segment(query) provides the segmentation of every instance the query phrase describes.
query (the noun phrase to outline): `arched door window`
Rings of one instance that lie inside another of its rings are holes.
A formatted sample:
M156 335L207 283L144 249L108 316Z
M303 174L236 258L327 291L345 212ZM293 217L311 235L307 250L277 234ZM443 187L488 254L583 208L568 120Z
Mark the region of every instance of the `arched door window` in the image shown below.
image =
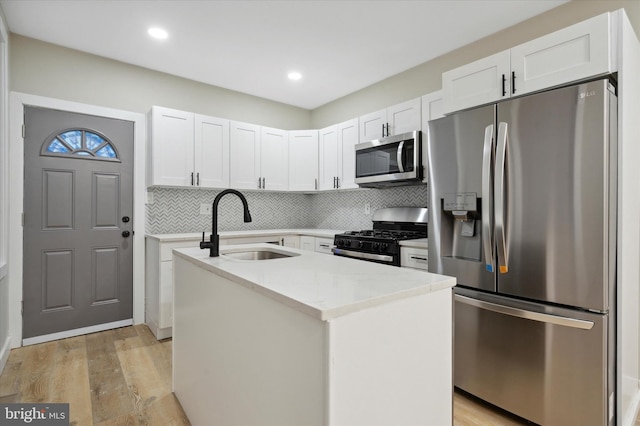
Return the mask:
M47 139L43 145L41 155L50 156L60 156L72 158L76 158L111 161L120 161L116 148L113 145L106 137L97 132L86 129L68 129Z

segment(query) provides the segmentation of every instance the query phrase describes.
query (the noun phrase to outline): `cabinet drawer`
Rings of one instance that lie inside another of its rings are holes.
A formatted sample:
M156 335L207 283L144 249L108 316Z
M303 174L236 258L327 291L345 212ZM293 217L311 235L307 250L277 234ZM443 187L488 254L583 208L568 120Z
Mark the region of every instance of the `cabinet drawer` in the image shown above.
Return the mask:
M333 239L320 238L316 237L315 240L315 251L318 252L328 254L333 254L331 250L334 244L333 243Z
M407 267L417 269L428 270L428 249L422 249L405 247L401 247L401 267Z

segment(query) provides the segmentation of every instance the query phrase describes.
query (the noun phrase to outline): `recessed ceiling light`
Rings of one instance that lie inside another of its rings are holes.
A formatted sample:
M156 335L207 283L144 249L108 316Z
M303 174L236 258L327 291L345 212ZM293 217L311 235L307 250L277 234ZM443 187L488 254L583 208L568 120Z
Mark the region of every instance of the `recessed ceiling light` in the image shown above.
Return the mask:
M299 72L291 72L288 74L288 78L291 80L299 80L303 77L302 76Z
M148 34L152 37L158 39L164 39L168 38L168 33L164 30L160 28L156 27L154 27L148 29Z

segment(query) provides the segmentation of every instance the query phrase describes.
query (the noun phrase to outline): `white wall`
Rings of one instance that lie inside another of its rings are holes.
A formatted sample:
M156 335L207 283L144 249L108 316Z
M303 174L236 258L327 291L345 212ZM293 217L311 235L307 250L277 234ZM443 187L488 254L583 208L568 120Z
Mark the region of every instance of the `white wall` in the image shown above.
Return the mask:
M10 35L10 87L12 91L147 114L152 105L156 105L283 129L310 129L310 111L182 78L105 58L14 34Z
M434 92L441 89L441 74L451 69L509 48L608 11L612 11L625 8L636 33L640 35L640 0L574 0L528 20L425 63L313 110L311 120L312 128L322 128L417 97Z
M0 8L0 372L2 371L8 358L11 344L10 335L9 307L8 260L9 252L8 248L9 187L8 160L8 68L7 64L8 54L8 34L6 27L4 14Z

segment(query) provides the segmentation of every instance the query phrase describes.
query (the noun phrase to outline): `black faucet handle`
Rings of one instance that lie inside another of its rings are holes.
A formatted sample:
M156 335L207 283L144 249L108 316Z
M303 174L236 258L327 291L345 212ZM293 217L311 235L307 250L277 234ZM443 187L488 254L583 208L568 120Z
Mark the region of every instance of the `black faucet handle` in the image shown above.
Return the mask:
M206 241L205 240L205 231L203 231L202 234L202 242Z

